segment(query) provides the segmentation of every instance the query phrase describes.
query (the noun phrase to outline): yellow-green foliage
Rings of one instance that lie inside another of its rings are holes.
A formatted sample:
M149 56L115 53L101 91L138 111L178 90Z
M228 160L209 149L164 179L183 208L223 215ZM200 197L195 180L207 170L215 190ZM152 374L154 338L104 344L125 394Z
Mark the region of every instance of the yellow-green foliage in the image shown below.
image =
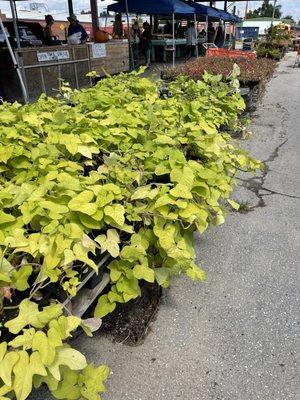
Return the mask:
M11 354L8 370L0 383L0 396L14 391L18 400L24 400L31 390L32 377L35 385L45 381L58 398L74 399L80 397L94 399L90 392L95 371L92 366L86 367L83 356L61 343L68 337L64 334L54 335L53 328L58 329L62 316L46 317L41 324L35 313L46 313L45 308L39 311L34 299L51 284L62 288L71 296L75 295L83 274L89 269L98 270L97 261L107 252L113 259L109 266L111 285L110 292L101 296L94 314L100 318L114 310L117 302L126 302L140 295L139 281L157 282L164 287L168 285L172 276L183 272L193 279L203 280L206 274L195 264L194 231L203 233L211 223L219 224L224 222L226 201L236 208L237 204L229 199L238 169L253 171L261 165L234 144L225 129L235 127L244 103L236 88L236 81L228 85L219 78L205 74L203 80L196 82L181 78L169 85L169 96L161 97L158 84L134 74L105 78L93 88L73 92L67 87L63 88L60 100L43 97L32 105L6 104L0 110L0 293L4 314L9 303L7 292L11 293L14 306L14 293L27 298L29 288L31 301L25 299L20 305L19 316L6 324L12 334L19 335L7 345L2 343L3 354ZM28 371L25 379L20 379L21 368ZM102 392L102 381L95 386L95 391ZM108 374L104 367L99 367L103 378ZM45 345L52 350L45 354ZM73 353L77 361L72 365Z
M87 364L85 356L65 343L67 339L71 337L71 332L81 326L90 335L88 328L83 325L80 318L73 316L62 316L62 306L53 303L39 311L37 304L25 298L20 304L18 316L4 324L10 333L16 335L9 343L3 341L0 345L0 398L9 400L11 393L19 400L25 400L31 392L33 386L38 387L43 383L47 384L53 395L59 399L99 399L99 394L105 390L103 382L107 377L109 372L106 366L95 367Z

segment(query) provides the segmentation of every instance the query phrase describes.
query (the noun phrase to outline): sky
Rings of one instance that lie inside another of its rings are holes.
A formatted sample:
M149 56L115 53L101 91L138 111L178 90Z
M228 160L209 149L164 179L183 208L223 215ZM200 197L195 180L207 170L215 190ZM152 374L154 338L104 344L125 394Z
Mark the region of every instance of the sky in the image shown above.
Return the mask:
M282 5L283 16L287 15L292 15L297 22L300 18L300 0L278 0L276 3ZM60 11L67 11L67 0L33 0L33 1L47 4L51 12ZM79 13L83 9L89 9L90 0L73 0L74 8L75 12ZM259 6L262 3L259 1L249 0L249 9L253 9ZM244 15L245 2L243 2L238 6L239 10L239 15L242 16ZM109 4L113 2L112 0L103 0L105 1L98 0L99 8L105 5ZM0 1L0 10L6 10L9 3L6 1ZM223 2L219 2L218 6L222 9ZM30 1L22 1L22 5L27 3Z

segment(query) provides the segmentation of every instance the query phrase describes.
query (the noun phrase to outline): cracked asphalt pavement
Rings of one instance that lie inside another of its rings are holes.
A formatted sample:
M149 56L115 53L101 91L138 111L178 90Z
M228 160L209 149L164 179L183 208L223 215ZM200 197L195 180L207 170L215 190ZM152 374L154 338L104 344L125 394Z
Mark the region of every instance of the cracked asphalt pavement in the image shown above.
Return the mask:
M299 376L296 369L297 337L299 322L299 270L300 172L299 168L300 140L300 68L291 69L296 53L290 53L280 63L274 78L268 83L265 95L253 118L251 139L242 141L241 145L249 150L252 155L264 161L267 170L259 176L241 176L242 184L234 193L233 198L248 205L246 214L234 212L229 214L226 223L220 227L212 228L204 235L197 237L197 251L199 264L207 270L208 279L205 284L194 283L183 277L174 282L170 289L165 290L158 316L143 344L134 348L116 343L104 336L98 335L93 338L80 337L76 342L77 347L85 353L90 361L108 364L112 371L102 400L152 400L156 399L221 400L299 400ZM40 392L36 398L47 398Z

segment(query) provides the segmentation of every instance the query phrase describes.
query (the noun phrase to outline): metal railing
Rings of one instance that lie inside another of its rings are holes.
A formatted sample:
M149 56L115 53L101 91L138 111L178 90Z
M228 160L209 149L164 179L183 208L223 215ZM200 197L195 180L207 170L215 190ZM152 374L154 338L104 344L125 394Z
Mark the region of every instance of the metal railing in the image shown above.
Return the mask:
M85 85L80 85L80 78L82 78L82 74L79 78L78 69L78 64L86 63L87 67L85 72L87 73L91 71L91 62L89 50L88 46L82 45L81 44L80 49L85 49L85 56L82 58L76 58L75 47L68 47L68 51L71 53L70 56L71 59L67 60L61 60L57 58L57 60L48 62L41 61L41 62L27 64L24 60L24 56L26 55L26 52L19 51L15 50L15 55L20 69L23 71L24 83L26 89L27 97L30 101L34 96L30 91L28 84L29 79L28 78L26 72L34 70L39 70L41 90L37 92L39 92L39 94L44 93L49 95L49 92L54 89L51 87L47 87L46 81L47 73L46 68L58 67L57 79L58 82L62 77L61 70L63 66L73 66L74 75L75 81L75 88L79 89ZM38 50L33 49L35 48L30 48L29 53L32 49L32 52L36 51L38 55ZM93 84L91 78L89 78L89 85ZM53 50L54 53L58 50Z

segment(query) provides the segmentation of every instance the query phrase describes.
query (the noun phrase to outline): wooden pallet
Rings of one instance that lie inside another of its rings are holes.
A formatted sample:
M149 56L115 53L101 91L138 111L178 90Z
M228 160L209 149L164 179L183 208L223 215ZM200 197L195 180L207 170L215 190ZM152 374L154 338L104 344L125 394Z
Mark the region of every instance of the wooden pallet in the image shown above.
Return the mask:
M80 317L85 313L92 303L96 300L106 287L109 283L110 280L108 272L102 272L105 266L111 261L111 257L106 254L98 264L98 269L99 271L98 276L95 271L89 272L80 284L77 289L77 295L74 297L69 297L64 301L63 306L67 313Z

